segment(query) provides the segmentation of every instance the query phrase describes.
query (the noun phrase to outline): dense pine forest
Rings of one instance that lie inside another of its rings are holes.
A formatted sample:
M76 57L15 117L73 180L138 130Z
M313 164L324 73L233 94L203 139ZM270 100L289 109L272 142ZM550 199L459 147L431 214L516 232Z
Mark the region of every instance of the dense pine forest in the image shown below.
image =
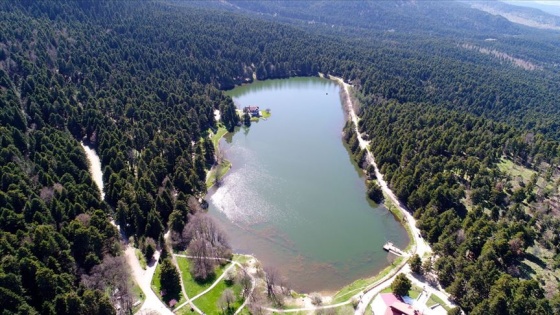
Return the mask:
M560 157L559 54L558 34L528 29L454 3L432 3L410 11L405 0L395 10L376 3L339 2L332 6L320 1L288 6L275 2L233 4L248 8L237 13L220 3L142 1L5 1L0 3L0 300L3 314L115 314L117 308L130 309L130 283L122 257L118 231L111 220L140 242L162 243L165 230L182 231L190 215L197 211L206 192L205 178L216 157L208 131L217 128L213 110L220 110L224 126L231 131L240 123L233 102L222 91L255 80L315 75L320 72L339 76L352 83L361 106L359 130L369 135L378 164L393 190L419 221L423 236L432 243L438 257L433 266L440 281L463 310L471 314L552 314L560 312L557 277L542 278L529 271L531 261L554 271L560 266L559 214ZM103 201L91 177L80 141L95 148L101 159L106 194ZM522 167L529 175L528 179L511 172L511 165ZM427 17L440 11L451 12L439 21ZM406 12L417 18L417 25L402 17ZM352 20L349 14L356 11L364 13ZM274 18L270 12L280 12L282 18Z

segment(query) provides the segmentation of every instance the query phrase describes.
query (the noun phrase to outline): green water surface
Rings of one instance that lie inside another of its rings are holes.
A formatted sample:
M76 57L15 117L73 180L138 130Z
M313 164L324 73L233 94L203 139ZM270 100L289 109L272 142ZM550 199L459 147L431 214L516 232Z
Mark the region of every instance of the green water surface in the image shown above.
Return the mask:
M220 187L209 195L209 212L226 231L235 252L254 254L266 266L273 266L286 278L289 286L299 292L335 291L357 279L372 276L390 263L393 258L381 249L387 240L404 249L409 241L406 231L384 206L367 201L364 179L353 163L341 139L341 133L345 120L343 108L341 104L338 85L329 80L317 78L291 78L293 79L263 81L240 87L229 92L237 106L259 106L262 110L270 108L272 115L268 120L255 123L249 128L244 128L220 141L221 150L233 166Z

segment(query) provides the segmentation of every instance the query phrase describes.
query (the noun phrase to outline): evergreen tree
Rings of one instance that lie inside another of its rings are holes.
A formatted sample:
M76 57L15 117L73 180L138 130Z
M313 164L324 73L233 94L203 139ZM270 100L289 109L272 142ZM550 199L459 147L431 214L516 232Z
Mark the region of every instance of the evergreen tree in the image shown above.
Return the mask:
M164 298L167 301L174 299L179 300L181 291L180 276L177 270L169 258L165 258L161 264L161 268L160 281L162 290L166 292Z

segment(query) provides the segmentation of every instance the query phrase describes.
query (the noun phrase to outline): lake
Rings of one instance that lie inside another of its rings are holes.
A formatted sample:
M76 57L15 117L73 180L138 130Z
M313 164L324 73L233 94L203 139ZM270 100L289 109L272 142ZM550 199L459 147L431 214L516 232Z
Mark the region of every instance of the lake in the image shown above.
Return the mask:
M233 166L220 187L208 193L209 211L229 236L234 252L254 254L264 266L273 266L285 278L289 287L300 292L333 292L358 279L372 276L388 265L395 258L382 250L382 245L388 240L403 249L410 242L406 231L383 205L376 205L367 199L363 175L353 162L341 138L345 117L339 94L339 86L331 81L319 78L291 78L293 79L261 81L240 87L228 92L238 107L259 106L261 110L270 109L272 116L266 121L262 120L225 137L220 144L221 151Z

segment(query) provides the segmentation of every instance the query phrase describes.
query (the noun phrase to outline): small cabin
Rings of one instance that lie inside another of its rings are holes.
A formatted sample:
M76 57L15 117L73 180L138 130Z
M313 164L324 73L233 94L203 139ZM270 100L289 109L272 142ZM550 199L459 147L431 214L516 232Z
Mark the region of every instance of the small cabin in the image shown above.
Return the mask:
M253 117L259 117L260 115L260 110L258 106L248 106L243 108L243 112L247 112Z

